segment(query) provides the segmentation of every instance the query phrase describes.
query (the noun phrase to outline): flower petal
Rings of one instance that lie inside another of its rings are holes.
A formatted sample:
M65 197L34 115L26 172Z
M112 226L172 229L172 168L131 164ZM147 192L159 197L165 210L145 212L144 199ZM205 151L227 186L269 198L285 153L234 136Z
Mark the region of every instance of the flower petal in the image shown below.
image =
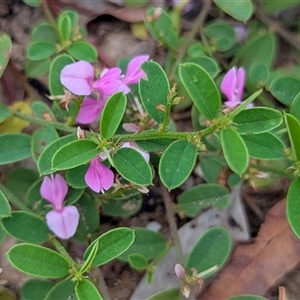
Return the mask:
M121 69L117 68L113 68L108 70L106 70L102 73L101 78L93 82L93 88L99 90L99 92L110 96L111 95L117 91L121 84L122 83L121 78Z
M241 104L241 102L235 101L227 101L223 103L229 108L233 108Z
M244 90L245 80L246 76L246 72L244 68L242 67L240 67L237 72L236 89L236 95L237 101L242 101L242 98Z
M140 153L144 158L148 163L150 159L150 157L149 153L142 150L133 142L126 142L122 144L121 148L131 148Z
M145 72L141 69L141 65L146 61L148 60L150 56L148 55L139 55L141 56L137 56L130 60L129 64L128 64L125 76L123 80L123 83L127 84L125 85L135 84L139 82L140 78L145 78L146 76Z
M236 67L233 67L226 73L221 83L221 89L229 101L235 101L235 93L237 77L236 76L236 71L237 73Z
M76 121L82 124L89 124L95 121L99 116L106 102L102 100L98 101L94 99L87 97L85 97L81 105L80 109L76 118Z
M49 228L53 231L55 235L63 239L67 239L74 235L77 229L80 215L76 207L74 206L66 206L59 211L53 210L48 213L47 212L46 218L47 224Z
M66 66L62 69L60 79L62 84L69 90L74 94L79 95L90 95L92 91L91 83L93 79L94 75L94 69L92 65L84 61L80 61Z
M67 194L68 190L68 186L65 180L60 174L53 175L51 175L51 177L46 176L43 181L40 189L40 193L44 199L48 201L52 204L53 204L55 210L58 210L62 208L62 204Z
M99 162L98 158L95 158L91 160L90 165L85 175L85 181L88 186L94 191L98 193L100 192L104 193L104 190L108 190L112 185L114 180L114 173L108 168L101 163Z

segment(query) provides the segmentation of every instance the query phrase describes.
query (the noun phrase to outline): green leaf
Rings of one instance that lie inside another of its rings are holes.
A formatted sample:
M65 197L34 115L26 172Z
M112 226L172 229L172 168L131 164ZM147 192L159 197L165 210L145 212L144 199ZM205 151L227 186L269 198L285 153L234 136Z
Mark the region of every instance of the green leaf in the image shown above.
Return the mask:
M142 203L142 196L140 192L135 189L131 189L129 190L124 190L124 191L121 196L117 197L111 198L107 201L103 201L101 205L102 210L105 215L127 217L132 215L139 211L141 207Z
M13 115L12 114L11 110L6 107L6 105L2 104L1 102L0 105L0 123L1 123L9 117Z
M2 217L6 217L11 215L11 210L10 205L7 198L6 197L2 192L0 189L0 218Z
M41 6L42 2L42 0L24 0L24 2L28 5L32 7L37 7Z
M150 8L146 13L144 21L146 27L154 39L163 44L167 48L171 50L175 50L179 48L180 45L178 35L172 22L172 20L167 12L158 8Z
M109 231L103 234L91 243L87 249L84 254L84 260L86 260L95 242L99 244L97 253L94 260L92 264L94 266L99 266L104 264L112 260L120 255L127 250L134 241L135 237L134 230L127 228L117 228Z
M298 93L295 97L292 103L290 110L290 114L294 116L299 122L300 120L300 93Z
M36 245L24 243L13 246L7 253L8 259L12 265L20 271L30 275L47 278L59 278L67 275L70 267L68 261L61 255L54 251L44 247Z
M48 105L43 102L39 101L35 101L31 103L30 102L30 107L34 113L36 117L41 119L44 120L50 121L54 121L56 120L55 116L53 112Z
M169 139L146 139L148 140L136 141L137 146L143 150L150 152L155 152L164 151L170 144L173 140Z
M180 300L182 299L180 289L178 288L173 288L171 289L165 290L161 292L159 292L153 295L149 298L146 300Z
M87 139L79 139L68 143L59 149L54 155L52 161L52 171L63 170L70 169L86 163L88 162L99 154L99 149L97 149L97 144L91 140Z
M256 295L252 295L248 294L249 295L243 295L233 296L225 299L228 300L267 300L267 298L260 296Z
M219 209L223 210L227 208L230 202L230 198L227 190L223 186L216 184L210 183L212 184L202 184L194 186L185 191L179 195L178 199L178 203L181 209L184 210L185 214L186 215L193 218L203 209L212 206L218 207Z
M300 141L299 137L300 129L300 125L297 119L293 116L289 114L285 113L284 114L285 122L287 127L289 138L292 149L293 156L294 160L299 161L300 159Z
M76 11L70 10L65 10L67 11L63 11L59 16L58 21L58 23L62 22L60 21L67 16L70 20L71 22L71 26L73 29L74 30L78 24L79 18L78 13Z
M107 139L109 139L114 135L118 128L122 120L126 108L127 100L124 94L125 93L117 93L113 95L106 102L101 114L100 125L100 132L101 136Z
M88 256L81 267L79 272L82 274L88 271L91 267L91 265L95 257L98 250L99 243L94 243Z
M0 246L2 245L5 239L7 234L5 230L3 228L1 220L0 221Z
M59 138L59 136L57 132L54 128L55 127L45 127L35 131L32 138L32 155L36 162L44 149Z
M223 169L224 164L221 160L214 156L208 156L204 155L206 156L201 156L200 161L200 166L202 171L202 175L204 179L207 183L217 183L218 177L219 179L221 172L222 167Z
M27 49L27 58L33 61L42 60L47 58L51 56L56 53L56 48L54 44L50 42L44 41L38 41L38 42L31 43Z
M145 270L148 264L148 259L142 255L137 253L136 254L132 254L128 256L130 266L137 270Z
M273 14L277 12L283 11L291 8L300 4L300 1L298 0L283 1L281 0L264 0L260 2L260 7L264 13L269 14Z
M36 42L41 41L49 42L53 44L59 43L57 33L53 26L48 23L41 23L32 30L31 35L32 42Z
M284 158L285 155L284 152L285 147L281 140L271 133L269 132L264 132L266 133L251 135L242 135L242 138L246 145L250 157L258 159L268 160Z
M160 160L159 167L159 174L162 181L165 186L170 190L175 188L181 185L187 178L190 174L195 164L197 154L197 150L196 146L189 142L185 140L177 140L168 146Z
M31 136L27 134L4 134L0 136L0 165L8 164L11 163L23 160L31 156Z
M286 77L282 77L276 78L272 81L270 86L269 89L273 96L280 102L287 106L291 106L293 101L296 96L300 91L300 80L293 77L285 76Z
M179 66L179 76L188 93L199 111L204 117L210 119L214 119L219 114L221 106L220 94L214 82L207 72L202 68L192 63L187 63Z
M281 125L282 121L282 115L280 111L273 109L265 107L256 107L243 110L237 115L233 118L233 122L232 126L236 129L239 134L254 134L266 132L271 130Z
M22 300L44 300L47 294L54 285L54 283L50 281L45 280L36 278L37 279L31 279L25 282L22 287L21 290L21 294Z
M235 1L214 0L212 1L222 10L229 15L237 20L244 22L248 21L251 17L253 13L254 9L252 2L250 0L236 1Z
M146 161L144 157L137 151L130 148L121 148L115 152L112 158L116 169L121 176L128 181L138 185L145 186L152 184L152 172L150 166Z
M235 44L236 42L236 35L234 30L233 27L221 20L216 20L212 22L205 26L204 31L204 32L211 41L210 42L212 47L216 49L218 51L222 52L230 50Z
M58 23L58 28L61 38L64 43L68 42L71 38L72 32L72 27L71 20L68 15L64 15L64 16L59 18Z
M217 265L218 269L210 274L210 276L215 273L224 265L230 254L232 246L232 241L230 235L226 229L219 227L213 227L206 231L200 238L196 243L190 253L187 259L186 265L186 269L196 268L198 273L205 271Z
M292 183L289 188L287 196L286 212L288 221L292 229L297 236L299 239L300 237L300 225L299 216L300 210L299 212L300 206L300 201L299 197L300 191L300 179L296 178Z
M252 85L256 88L260 88L264 86L266 83L269 77L269 71L268 67L264 64L260 63L253 63L250 68L249 73L249 80Z
M101 300L103 299L94 285L89 280L85 279L82 279L75 287L75 292L78 299L79 300L93 299L94 300Z
M87 186L87 185L84 178L89 166L87 163L86 165L82 165L74 168L72 169L67 170L66 177L68 184L75 188L79 189L86 188Z
M231 170L241 176L246 170L248 166L249 160L248 152L246 146L241 137L235 130L231 128L222 129L220 133L220 137L224 155L227 163Z
M40 175L45 175L53 173L52 168L51 161L55 153L65 145L69 143L70 142L75 141L77 140L76 136L72 134L73 135L68 135L60 138L50 144L41 154L37 162L37 165Z
M67 300L76 299L75 292L75 286L71 279L69 278L70 279L65 279L57 283L49 292L45 298L45 300Z
M91 63L96 62L98 57L98 53L95 47L92 45L86 42L81 41L77 41L73 43L72 43L70 47L67 50L68 54L77 60L83 60L87 61Z
M211 78L215 78L219 73L220 71L218 65L216 61L209 57L203 56L199 57L197 57L188 59L184 62L189 63L193 63L199 66L205 70L210 76Z
M60 81L60 74L62 70L65 66L70 64L74 62L74 60L71 56L65 55L62 55L58 56L54 59L50 68L49 77L49 86L51 94L52 95L56 96L57 95L65 95L63 86Z
M3 227L7 232L9 234L15 238L25 242L38 243L43 243L47 241L49 236L50 232L47 225L45 221L38 217L32 214L22 211L16 211L11 214L13 216L2 219L2 223Z
M155 257L161 253L166 249L167 242L165 238L162 234L145 228L140 228L136 227L134 228L135 235L135 239L132 245L128 249L117 258L122 260L129 261L129 256L133 254L139 254L145 256L149 260Z
M0 36L0 78L1 78L3 73L5 70L7 65L10 58L11 53L12 49L12 42L10 36L6 34L2 33Z
M51 61L49 58L45 58L47 59L35 61L29 60L26 62L25 71L28 77L33 78L41 77L42 76L49 72L50 68Z
M142 103L150 117L154 119L157 123L163 123L165 114L164 112L158 110L158 106L166 107L168 102L168 96L170 88L169 84L168 79L164 71L159 64L153 61L147 61L142 64L142 68L147 75L147 79L141 79L139 83L139 92Z

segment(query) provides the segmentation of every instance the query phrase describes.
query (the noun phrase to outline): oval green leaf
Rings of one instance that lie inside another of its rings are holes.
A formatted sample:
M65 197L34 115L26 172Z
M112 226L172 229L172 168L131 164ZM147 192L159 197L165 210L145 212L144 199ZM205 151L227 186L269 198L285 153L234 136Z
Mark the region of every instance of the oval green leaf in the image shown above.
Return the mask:
M300 178L296 178L292 183L289 188L287 196L286 212L288 221L292 229L299 239L300 237L300 225L299 216L300 210L299 212L300 205L300 201L299 197L300 191Z
M251 17L253 13L254 9L252 2L250 0L236 1L212 0L219 8L232 17L237 20L244 22L248 21Z
M159 174L162 181L165 186L170 190L175 188L181 185L187 178L190 174L195 164L197 154L197 150L196 146L189 142L185 140L177 140L168 146L160 160L159 167Z
M41 41L49 42L53 44L59 43L58 42L58 38L57 33L53 26L48 23L41 23L32 30L31 34L31 38L32 42L36 42Z
M148 262L147 258L140 254L136 253L128 256L129 260L129 262L130 266L137 270L145 270L148 264Z
M87 186L87 185L84 178L89 166L87 163L86 165L82 165L74 168L72 169L67 170L66 177L68 184L74 188L80 189L88 187Z
M12 115L12 113L10 109L8 108L7 107L7 106L1 103L0 104L0 123L1 123L5 120Z
M36 245L24 243L13 246L7 253L8 259L13 266L19 270L27 274L40 277L49 278L59 278L67 275L70 267L68 261L61 255L54 251L44 247Z
M112 260L120 255L127 250L134 241L135 237L134 230L127 228L117 228L109 231L99 237L89 245L87 249L84 254L84 260L86 260L95 242L99 244L97 252L94 260L92 264L94 266L99 266L104 264Z
M56 53L56 48L54 44L50 42L44 41L37 41L39 42L35 42L30 45L27 50L27 58L33 61L42 60L47 58L51 56Z
M222 129L220 133L221 144L223 149L224 156L228 165L232 171L236 173L241 176L246 170L248 166L249 159L248 152L246 146L241 137L235 130L231 128Z
M233 119L233 127L241 134L254 134L266 132L271 130L277 127L281 124L283 119L280 111L273 109L265 107L256 107L243 110L237 115Z
M120 124L122 120L123 116L125 112L127 101L125 96L124 93L117 93L113 95L106 102L101 114L100 125L100 132L101 136L107 139L109 139L114 135Z
M39 118L42 120L44 120L55 121L56 119L54 114L50 107L48 105L41 101L35 101L31 103L30 102L30 106L35 115L35 117Z
M80 139L69 143L60 148L54 155L52 161L52 171L63 170L70 169L86 163L95 157L99 154L99 149L97 149L97 144L91 140L87 139Z
M256 295L252 295L248 294L247 295L243 295L233 296L226 299L227 300L267 300L267 298L260 296ZM274 7L274 4L273 5Z
M82 279L75 287L75 292L78 300L85 300L90 299L97 300L101 300L103 299L96 288L92 282L86 279Z
M250 68L249 73L249 80L252 85L256 88L260 88L264 86L266 83L269 77L269 71L268 67L264 64L260 63L253 63Z
M292 115L299 121L300 121L300 93L298 93L295 97L293 101L291 106L290 113Z
M242 135L242 138L246 145L250 157L258 159L268 160L284 158L285 154L284 151L285 147L281 140L273 134L269 132L264 132L266 133L251 135Z
M92 45L86 42L81 41L77 41L77 42L72 43L70 47L67 50L68 54L71 55L74 59L79 60L83 60L87 61L91 63L96 62L98 57L98 53L95 47Z
M22 211L15 211L17 212L12 212L12 216L2 219L2 224L7 233L19 240L27 242L36 243L42 243L47 241L49 236L50 232L47 225L45 221L38 217L32 214Z
M180 300L182 299L180 289L178 288L173 288L171 289L165 290L161 292L159 292L153 295L149 298L146 300Z
M205 271L215 266L219 267L214 272L210 273L209 277L210 276L215 273L224 265L230 254L232 246L232 242L231 237L227 230L223 228L219 227L213 227L206 231L200 238L196 243L190 253L187 259L186 265L186 269L196 268L198 273Z
M139 92L142 103L149 115L158 123L162 123L164 120L165 113L158 110L158 106L166 107L168 102L168 95L170 88L168 80L166 75L164 71L158 63L151 61L147 61L142 64L142 68L147 75L147 79L141 79L139 83Z
M186 215L193 218L203 209L212 206L218 207L219 209L223 210L227 208L230 202L230 197L227 190L223 186L216 184L201 184L188 189L178 196L178 203L181 209L184 210L185 214Z
M12 49L12 43L11 39L9 35L3 33L3 34L0 35L0 78L1 78L3 73L6 68L7 65L10 58L11 53Z
M21 292L22 300L43 300L46 298L45 297L54 285L54 283L53 282L36 278L38 279L33 279L26 281L23 285L21 289Z
M138 185L145 186L152 184L152 171L149 164L148 164L143 156L138 152L130 148L120 148L112 157L113 162L116 169L121 176L128 181Z
M269 14L274 14L274 13L290 9L291 8L300 4L300 1L298 0L289 1L275 0L265 0L260 3L260 7L264 13Z
M76 300L75 299L75 284L71 281L70 277L69 279L65 279L57 283L48 293L45 298L45 300L72 299Z
M288 133L289 138L292 149L293 156L296 161L300 161L300 141L299 137L300 131L300 124L296 118L290 114L284 113L285 122L287 127Z
M68 143L76 140L76 136L74 135L68 135L63 137L62 137L51 143L41 154L37 162L37 165L40 175L46 175L52 173L52 167L51 162L54 155L58 150Z
M179 67L179 75L182 82L187 91L200 113L206 118L210 119L214 119L219 114L221 106L221 101L219 92L214 82L207 72L204 69L197 65L192 63L185 63Z
M32 78L36 78L44 75L49 72L50 68L51 61L48 57L47 59L36 61L29 60L26 62L25 71L28 77Z
M216 61L209 57L203 56L199 57L191 58L185 61L185 62L189 63L193 63L200 66L202 68L209 74L211 78L215 78L218 74L220 71L218 65Z
M27 134L4 134L0 136L0 165L8 164L14 162L20 161L25 159L31 156L31 136Z
M65 43L69 41L71 37L72 33L72 26L71 21L68 15L66 13L63 17L59 18L58 25L59 32L62 40Z
M11 215L11 208L9 204L8 200L4 194L3 194L1 190L0 191L0 218L2 217L6 217Z

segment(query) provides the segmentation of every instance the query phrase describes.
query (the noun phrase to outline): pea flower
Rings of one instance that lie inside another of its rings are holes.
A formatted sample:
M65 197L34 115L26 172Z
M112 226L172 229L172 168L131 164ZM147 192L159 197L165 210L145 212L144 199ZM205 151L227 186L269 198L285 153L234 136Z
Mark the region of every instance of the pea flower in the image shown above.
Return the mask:
M116 92L122 83L121 78L121 69L118 68L106 69L102 72L100 78L94 81L94 70L93 66L89 63L85 61L79 61L68 65L63 68L61 72L60 80L63 85L75 95L81 95L88 96L95 90L102 94L111 95Z
M106 190L110 189L113 184L114 180L114 173L107 167L99 161L98 157L97 157L93 159L92 159L90 163L89 167L85 175L85 181L88 186L94 191L98 193L101 191L101 193L105 193L105 189Z
M244 68L242 67L239 68L233 67L226 73L221 83L221 89L225 96L227 97L228 101L225 102L225 105L229 108L233 108L240 104L242 102L242 98L244 89L246 72Z
M63 202L67 194L68 190L68 186L64 178L59 174L51 175L51 177L46 176L43 181L40 189L40 193L42 197L53 205L53 210L47 213L46 217L46 221L49 228L59 237L63 239L67 239L74 235L76 231L79 221L79 212L75 206L63 206Z
M148 152L146 152L139 148L135 142L129 141L131 142L124 142L121 147L122 148L131 148L136 151L140 153L144 158L147 161L145 162L149 162L150 158L150 156Z

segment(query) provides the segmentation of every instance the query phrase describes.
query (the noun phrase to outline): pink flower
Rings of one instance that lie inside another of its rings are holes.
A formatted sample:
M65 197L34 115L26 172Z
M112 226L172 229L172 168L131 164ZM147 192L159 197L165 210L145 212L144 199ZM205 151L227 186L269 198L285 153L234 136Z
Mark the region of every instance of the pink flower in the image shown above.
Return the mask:
M58 174L54 175L56 176L51 175L51 177L45 177L42 183L40 190L42 197L53 205L53 210L47 213L46 218L47 224L50 229L59 237L63 239L67 239L74 235L76 231L79 221L79 212L75 206L68 206L64 207L63 202L67 194L68 190L68 186L66 182L62 176Z
M95 158L90 161L90 165L85 175L85 181L88 186L94 191L98 193L101 191L103 194L106 190L110 189L113 184L114 180L114 174L109 168L104 165L99 161L98 157Z
M225 103L228 108L233 108L241 103L244 89L246 72L244 68L242 67L239 68L233 67L226 73L221 83L221 89L223 93L224 93L228 100Z
M122 148L131 148L136 151L140 153L148 163L150 159L150 157L149 153L142 150L133 142L131 141L129 142L124 142L121 147Z
M178 263L175 266L175 273L177 277L179 280L183 280L186 274L184 269L182 265Z
M118 68L107 69L102 73L100 78L94 81L94 70L93 66L89 63L85 61L79 61L68 65L63 68L61 72L60 79L62 84L75 95L83 95L87 96L91 94L95 90L102 94L111 95L117 91L122 82L121 79L121 70Z
M129 85L133 84L137 84L141 78L146 78L146 76L145 72L141 69L141 65L146 61L149 59L149 55L141 55L133 58L132 58L128 64L126 72L123 79L122 84L119 89L119 91L123 91L126 94L130 92L131 90L129 86Z
M94 122L99 116L105 104L105 100L99 100L99 101L89 97L85 97L81 105L80 109L76 118L76 121L82 124L89 124Z

